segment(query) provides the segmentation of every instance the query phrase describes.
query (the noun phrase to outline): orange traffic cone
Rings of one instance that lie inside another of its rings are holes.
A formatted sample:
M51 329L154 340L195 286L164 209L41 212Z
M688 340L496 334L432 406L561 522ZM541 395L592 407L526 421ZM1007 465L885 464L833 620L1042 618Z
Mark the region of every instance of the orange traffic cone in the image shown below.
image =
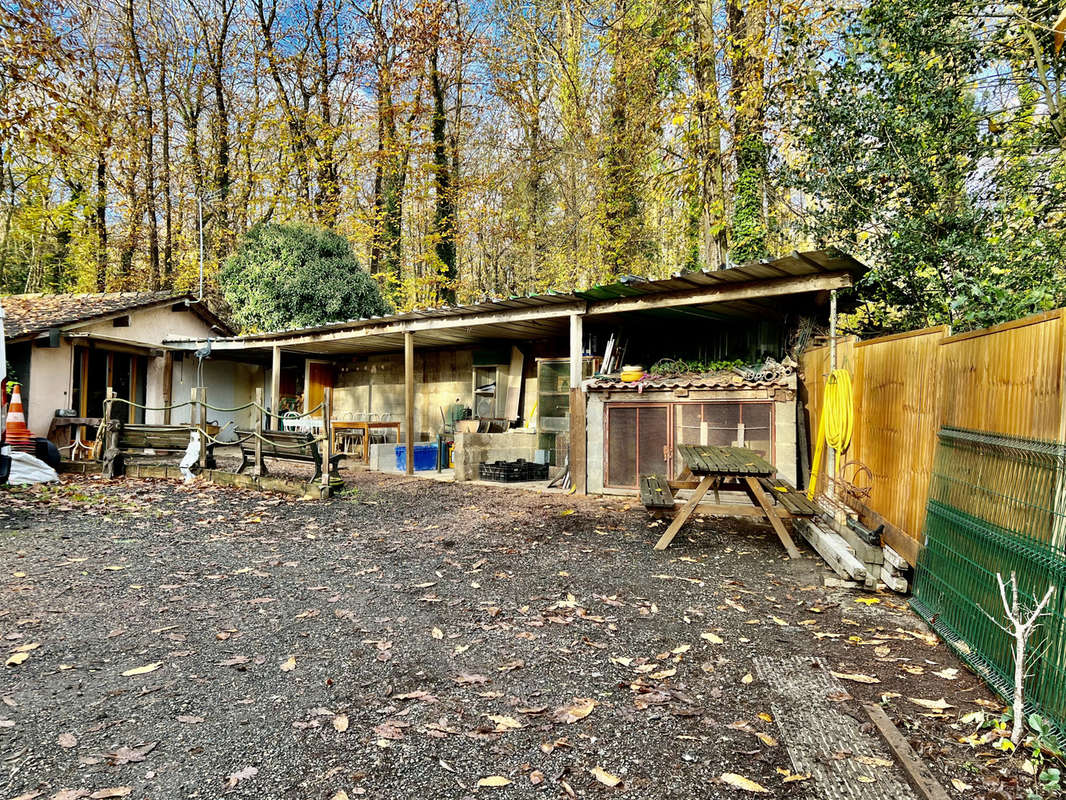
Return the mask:
M31 454L35 452L34 436L28 428L26 422L19 384L14 384L10 403L7 414L6 437L6 443L11 445L16 450Z

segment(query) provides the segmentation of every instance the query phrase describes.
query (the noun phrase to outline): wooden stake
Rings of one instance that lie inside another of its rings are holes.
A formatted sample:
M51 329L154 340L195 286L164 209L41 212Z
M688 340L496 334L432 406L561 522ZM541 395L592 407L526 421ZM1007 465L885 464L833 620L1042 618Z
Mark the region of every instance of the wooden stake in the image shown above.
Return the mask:
M323 387L323 394L323 455L324 461L322 473L322 485L328 492L331 476L332 438L331 418L332 406L331 387Z
M256 420L255 429L256 435L254 447L255 447L253 474L256 477L261 477L262 473L263 460L262 447L262 437L264 429L264 420L265 414L262 409L264 397L263 388L257 387L255 391L256 413Z

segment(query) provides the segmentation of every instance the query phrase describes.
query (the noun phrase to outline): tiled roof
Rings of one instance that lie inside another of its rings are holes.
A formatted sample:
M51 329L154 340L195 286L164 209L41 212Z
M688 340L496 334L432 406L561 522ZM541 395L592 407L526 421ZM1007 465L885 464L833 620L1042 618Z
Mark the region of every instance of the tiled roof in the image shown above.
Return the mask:
M615 377L601 377L585 384L589 390L600 391L608 390L642 392L652 390L693 389L718 390L723 389L773 388L789 386L788 376L792 370L776 374L762 375L755 378L745 377L733 371L727 371L699 374L686 374L670 376L655 376L647 374L640 380L625 382Z
M62 328L138 309L174 302L188 298L188 294L169 291L152 292L127 292L71 294L45 294L39 293L2 296L0 300L4 313L4 331L6 338L15 339L43 332L53 328Z

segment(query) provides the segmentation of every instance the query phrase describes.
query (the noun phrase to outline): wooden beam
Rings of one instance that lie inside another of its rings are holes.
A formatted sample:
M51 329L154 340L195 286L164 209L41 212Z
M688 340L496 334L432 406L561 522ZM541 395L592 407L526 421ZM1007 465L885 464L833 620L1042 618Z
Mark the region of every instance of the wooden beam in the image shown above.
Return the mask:
M587 452L585 396L581 389L583 346L583 321L581 315L573 313L570 317L569 332L569 358L570 376L569 407L569 466L572 485L576 494L583 495L587 493Z
M654 546L654 550L665 550L700 502L710 487L714 479L710 476L704 476L701 480L699 485L692 496L681 509L670 525Z
M697 305L755 299L782 295L829 290L850 287L853 282L851 274L844 272L762 280L756 280L713 286L678 292L664 292L658 295L598 301L589 303L587 315L613 314L690 305Z
M862 706L891 750L897 761L903 769L910 783L927 800L949 800L949 796L911 747L907 740L889 718L883 709L878 704L865 702Z
M171 424L171 409L167 407L172 404L173 381L173 351L166 350L163 357L162 404L165 407L163 413L163 424L167 425Z
M280 411L280 390L281 356L281 348L275 345L272 349L271 384L271 403L270 408L272 415L268 421L272 429L281 430L281 425L279 417Z
M413 333L409 331L404 334L405 400L406 454L406 475L414 475L414 446L415 442L414 423L414 362Z
M745 476L745 481L751 493L763 511L767 520L769 521L780 541L785 548L790 559L799 559L801 555L766 495L757 477Z
M859 515L859 521L867 528L874 530L883 525L882 541L902 556L912 567L916 565L922 546L920 542L854 497L845 494L844 498L846 505Z

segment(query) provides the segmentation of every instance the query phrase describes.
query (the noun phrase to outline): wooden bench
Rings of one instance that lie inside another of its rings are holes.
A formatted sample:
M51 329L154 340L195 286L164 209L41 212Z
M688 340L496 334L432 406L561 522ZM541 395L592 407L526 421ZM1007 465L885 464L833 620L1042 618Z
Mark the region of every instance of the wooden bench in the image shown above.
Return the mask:
M104 476L113 477L123 474L125 457L129 455L184 454L188 448L191 434L196 428L186 425L159 425L124 423L119 420L109 420L105 433L106 448L103 455ZM206 442L207 468L215 468L214 443Z
M265 441L261 441L261 451L260 474L266 474L265 458L296 462L311 463L315 466L314 481L322 475L322 458L315 435L306 431L286 431L264 430L259 433ZM256 450L256 432L252 430L237 429L237 439L241 450L242 462L236 473L241 474L249 465L255 464ZM330 473L334 472L343 454L337 454L330 457L329 464Z
M819 508L802 493L798 491L788 482L778 477L774 478L761 477L759 482L765 490L768 496L773 498L793 516L804 517L810 517L817 516L821 513Z
M675 505L673 490L666 478L661 475L642 475L640 479L640 490L641 502L651 511L661 511L674 509Z

